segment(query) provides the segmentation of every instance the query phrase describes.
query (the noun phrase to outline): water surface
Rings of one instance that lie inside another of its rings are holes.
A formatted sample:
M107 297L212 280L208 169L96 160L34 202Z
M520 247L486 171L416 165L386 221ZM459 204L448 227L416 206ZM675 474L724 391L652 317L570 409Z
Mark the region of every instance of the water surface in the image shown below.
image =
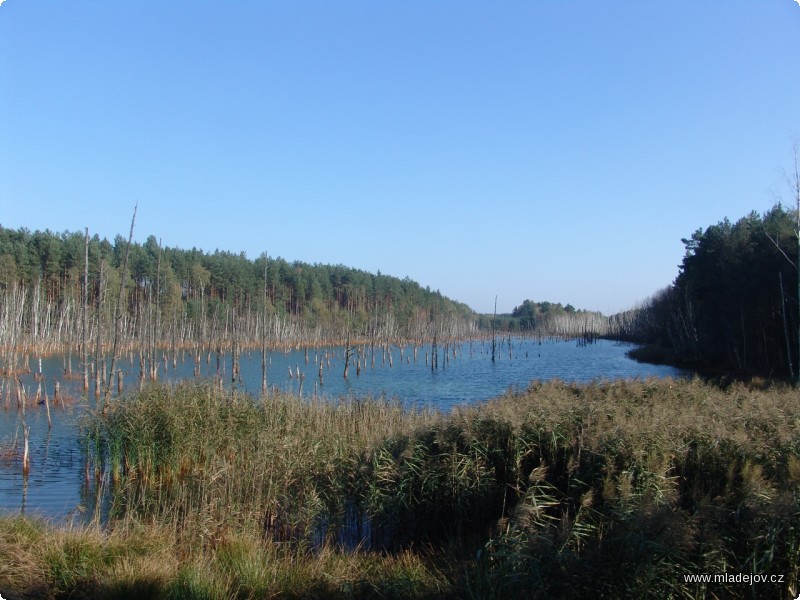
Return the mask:
M457 405L480 402L500 395L510 389L525 389L531 381L556 379L580 383L654 377L683 377L687 373L669 366L638 363L625 356L631 345L602 340L584 346L573 341L513 339L497 346L495 362L491 360L491 342L465 342L437 350L438 368L431 369L431 346L418 347L415 360L413 347L361 348L361 372L351 363L348 380L343 378L344 348L336 347L269 353L267 382L270 388L320 399L348 396L394 397L406 405L448 411ZM96 495L94 476L87 479L83 448L79 442L80 421L95 407L93 386L86 397L79 391L78 380L64 380L65 357L53 357L42 361L42 372L50 401L51 429L48 425L47 412L44 403L26 407L25 421L30 430L31 467L27 479L22 476L22 413L17 409L16 392L7 395L8 379L0 399L0 513L38 515L59 520L91 516ZM243 353L240 360L241 381L231 384L230 357L203 352L199 366L201 378L219 377L226 385L238 385L257 396L261 389L262 376L260 352ZM160 354L160 377L168 382L194 378L195 360L189 353L181 353L173 369L172 358ZM123 382L126 391L135 390L139 383L138 355L118 362L125 375ZM32 399L39 385L30 373L19 378ZM53 406L54 382L59 379L63 401ZM38 371L38 360L31 359L31 372ZM322 382L319 377L320 361L324 364ZM78 360L73 357L72 366L77 369Z

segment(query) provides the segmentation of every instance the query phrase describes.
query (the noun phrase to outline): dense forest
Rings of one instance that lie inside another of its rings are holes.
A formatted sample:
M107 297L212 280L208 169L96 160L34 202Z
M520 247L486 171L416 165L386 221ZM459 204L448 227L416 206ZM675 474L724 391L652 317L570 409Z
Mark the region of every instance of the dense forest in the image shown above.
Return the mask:
M697 368L796 377L800 358L798 306L798 213L777 205L763 215L753 212L734 223L726 219L684 239L685 255L674 282L632 310L609 317L558 303L525 300L508 314L478 315L467 307L413 281L336 265L309 264L262 256L252 260L241 254L170 248L151 235L142 245L117 235L113 242L85 233L18 230L0 227L0 341L2 369L8 370L22 353L85 349L86 354L107 355L117 337L124 348L215 348L220 349L269 348L349 342L374 344L440 342L495 332L562 337L608 337L639 342L661 349L663 359Z
M699 229L684 241L685 255L673 284L657 293L635 310L611 317L610 328L615 336L643 342L668 349L672 360L701 368L708 368L745 373L794 377L798 372L798 214L777 205L763 215L753 212L734 223L726 219L703 230Z
M153 235L143 244L131 243L128 273L131 284L130 305L137 305L158 286L158 304L166 311L183 300L189 306L202 300L227 304L240 309L264 304L264 291L266 273L266 308L281 315L294 314L318 320L340 310L362 318L377 306L386 308L408 320L415 307L434 315L438 313L469 318L472 311L465 305L450 301L438 292L422 288L411 280L370 273L346 267L297 262L289 263L281 258L248 260L245 255L221 251L206 253L198 249L184 250L161 246ZM46 301L59 302L79 296L82 283L85 238L83 233L59 233L8 229L0 227L0 288L7 289L17 284L33 289L38 284ZM106 283L118 282L127 243L123 236L117 236L113 244L95 235L88 243L89 272L95 288L89 294L96 296L99 290L101 268L105 268Z
M476 326L473 310L413 281L335 265L309 264L262 256L252 261L242 254L219 251L185 250L164 246L152 235L142 245L117 235L113 242L85 233L18 230L0 227L0 346L6 351L60 349L84 343L99 353L118 336L126 347L185 347L199 344L248 347L324 344L349 339L391 342L462 337L471 334Z
M581 335L588 329L601 334L605 329L604 317L598 313L576 310L573 305L526 300L510 314L477 315L466 305L447 298L411 280L357 270L340 265L309 264L262 256L252 261L243 254L219 251L186 250L164 246L152 235L142 244L128 241L119 234L113 242L83 233L18 230L0 227L0 340L5 346L26 339L35 345L77 343L82 332L84 300L90 332L109 337L115 318L122 322L122 337L128 342L171 344L237 336L243 344L258 345L266 334L270 344L342 341L348 337L397 341L463 337L485 331L567 336ZM124 305L118 316L114 313L124 268L125 274Z

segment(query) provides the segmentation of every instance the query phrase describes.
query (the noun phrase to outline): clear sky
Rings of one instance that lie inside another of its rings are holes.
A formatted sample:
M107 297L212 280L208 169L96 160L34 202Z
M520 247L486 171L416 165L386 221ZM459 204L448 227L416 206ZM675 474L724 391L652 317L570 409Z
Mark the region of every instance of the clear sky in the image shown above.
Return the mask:
M0 222L4 227L95 232L102 237L127 236L134 204L138 202L135 240L155 234L166 246L261 254L314 263L338 264L413 279L483 312L510 310L527 298L567 303L608 314L630 308L673 281L684 252L681 238L724 219L768 210L780 195L791 206L782 171L792 165L792 138L800 133L800 6L795 0L563 1L242 1L74 1L7 0L0 5Z

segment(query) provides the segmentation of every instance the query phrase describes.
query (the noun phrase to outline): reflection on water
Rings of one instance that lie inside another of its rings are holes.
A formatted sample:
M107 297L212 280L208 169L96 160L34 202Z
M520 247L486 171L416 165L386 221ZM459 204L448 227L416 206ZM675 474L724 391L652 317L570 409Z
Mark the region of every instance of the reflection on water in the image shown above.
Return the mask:
M582 347L572 341L516 339L504 341L495 361L491 362L491 342L472 341L438 349L438 368L432 369L431 347L362 347L345 380L343 348L335 347L269 353L267 380L271 389L320 398L334 398L347 395L397 398L406 405L447 411L456 405L486 400L513 388L523 389L533 380L561 379L572 383L650 377L682 377L685 372L666 366L637 363L625 356L631 346L603 340ZM95 406L94 381L87 396L80 390L80 380L64 380L63 356L42 360L44 393L49 394L52 428L48 426L47 408L43 403L26 406L25 420L30 429L30 476L22 477L22 415L7 379L0 403L0 512L10 514L33 514L59 519L85 519L108 513L108 495L104 493L106 477L101 473L89 472L79 440L80 422ZM240 359L241 380L231 384L229 357L205 351L200 358L183 351L173 358L159 354L160 378L175 381L194 378L197 370L202 378L217 378L228 385L237 385L258 396L262 382L261 357L259 352L243 353ZM138 354L119 361L126 392L141 384ZM39 384L30 373L19 377L30 399L35 397ZM60 402L54 402L55 383L58 379ZM38 370L38 360L31 359L31 370Z

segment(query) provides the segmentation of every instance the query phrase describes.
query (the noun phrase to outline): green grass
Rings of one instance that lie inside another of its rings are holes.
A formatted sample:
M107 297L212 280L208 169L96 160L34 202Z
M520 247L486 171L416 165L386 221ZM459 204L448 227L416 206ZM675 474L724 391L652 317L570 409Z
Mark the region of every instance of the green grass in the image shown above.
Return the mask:
M411 552L386 555L325 549L313 554L277 544L266 544L258 536L232 535L212 548L194 549L186 547L174 536L172 528L151 524L136 527L130 520L120 529L101 530L93 526L63 529L37 524L22 518L2 518L0 522L0 543L3 550L0 572L0 591L5 597L54 598L211 598L252 599L276 596L293 598L396 598L437 596L448 588L450 582L422 556Z
M536 382L528 390L444 415L404 411L396 404L373 400L313 404L287 395L259 399L202 385L154 386L112 404L106 415L96 415L85 425L84 438L97 471L112 474L113 515L105 528L58 529L20 519L0 519L0 593L45 597L256 598L268 597L373 598L441 597L504 598L781 598L796 594L800 559L800 394L791 387L736 384L723 388L696 381L651 380L587 385ZM684 574L741 572L784 576L782 584L688 584Z

